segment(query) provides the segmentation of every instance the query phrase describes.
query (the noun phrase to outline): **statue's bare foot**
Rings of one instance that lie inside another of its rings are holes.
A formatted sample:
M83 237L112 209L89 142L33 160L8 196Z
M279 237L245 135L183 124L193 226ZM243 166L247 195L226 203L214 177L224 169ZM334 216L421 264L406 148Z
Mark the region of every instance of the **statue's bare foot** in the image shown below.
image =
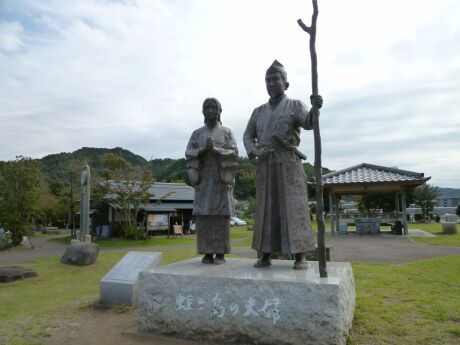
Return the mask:
M269 254L263 254L261 259L257 260L257 261L254 265L254 267L258 268L262 268L266 267L271 266L271 255Z
M298 270L306 270L308 267L307 262L306 262L304 253L296 253L295 256L295 261L293 269Z
M224 264L226 262L224 256L224 254L216 254L216 256L214 260L214 264L219 265Z
M205 254L203 258L202 259L202 263L205 264L212 264L214 261L213 255L211 254Z

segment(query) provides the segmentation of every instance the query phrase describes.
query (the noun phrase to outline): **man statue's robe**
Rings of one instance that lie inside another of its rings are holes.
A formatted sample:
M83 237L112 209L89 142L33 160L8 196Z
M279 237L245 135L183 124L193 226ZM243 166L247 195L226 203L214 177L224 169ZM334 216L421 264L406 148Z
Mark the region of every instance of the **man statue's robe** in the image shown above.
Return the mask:
M287 255L313 250L315 245L309 212L306 179L298 148L300 141L300 128L312 129L311 116L305 105L301 101L289 99L286 95L276 104L266 103L254 110L244 133L244 144L249 157L254 158L255 149L268 148L272 150L265 158L258 157L256 184L256 212L252 248L261 253L281 253Z

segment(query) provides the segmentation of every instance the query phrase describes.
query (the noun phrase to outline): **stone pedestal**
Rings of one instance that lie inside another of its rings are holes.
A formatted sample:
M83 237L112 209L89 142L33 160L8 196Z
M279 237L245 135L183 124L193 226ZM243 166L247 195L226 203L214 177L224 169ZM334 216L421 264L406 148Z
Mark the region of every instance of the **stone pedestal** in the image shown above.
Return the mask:
M442 233L445 234L456 234L457 232L457 223L455 222L443 222L442 225Z
M380 232L380 222L378 218L355 218L356 229L356 233L359 234L379 234Z
M292 261L273 260L271 267L260 269L252 267L254 260L242 259L226 259L227 263L223 265L202 265L200 257L141 272L139 276L139 331L174 335L190 339L199 339L224 342L268 344L337 345L345 344L347 335L351 327L355 305L355 291L352 269L350 263L328 262L329 278L319 278L318 262L309 262L307 271L297 271L292 269Z
M137 305L138 287L138 280L139 272L145 269L155 267L161 265L162 259L162 253L154 252L142 252L130 251L101 279L100 288L100 304L121 305L129 305L133 306Z

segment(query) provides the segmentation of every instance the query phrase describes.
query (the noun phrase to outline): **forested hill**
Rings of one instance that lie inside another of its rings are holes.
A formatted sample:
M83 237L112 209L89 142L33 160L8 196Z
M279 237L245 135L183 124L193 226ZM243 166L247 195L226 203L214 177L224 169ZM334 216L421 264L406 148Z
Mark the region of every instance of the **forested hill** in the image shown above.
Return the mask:
M186 168L185 159L155 159L151 161L147 161L142 157L120 147L110 149L106 148L94 148L84 147L73 152L53 154L46 156L39 160L41 163L44 180L49 185L57 183L68 187L69 183L70 171L74 172L74 183L78 183L79 173L82 169L84 162L90 166L92 175L97 176L102 169L102 160L105 155L109 154L113 154L121 157L133 166L144 167L150 167L156 181L161 182L183 182L188 183L188 176ZM236 176L236 183L234 193L237 199L242 200L255 197L256 160L240 157L238 161L238 170ZM308 163L303 163L307 178L310 182L314 174L314 169L312 165ZM323 168L323 173L331 172L328 168Z
M439 191L440 197L447 198L460 198L460 189L450 188L439 188Z
M80 171L84 163L86 163L90 166L92 173L98 173L102 168L102 158L107 154L113 154L121 157L131 164L137 166L145 166L149 163L142 157L122 148L118 147L110 149L104 148L96 148L85 147L70 153L64 153L52 154L44 157L40 160L42 164L42 171L45 178L48 182L55 181L64 181L68 180L68 175L69 171Z

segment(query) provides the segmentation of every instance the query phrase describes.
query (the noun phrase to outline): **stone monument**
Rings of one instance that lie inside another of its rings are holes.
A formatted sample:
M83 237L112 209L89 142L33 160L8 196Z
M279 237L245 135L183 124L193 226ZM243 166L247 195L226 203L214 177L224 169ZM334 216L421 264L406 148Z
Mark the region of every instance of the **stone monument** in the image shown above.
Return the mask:
M161 265L162 257L162 253L150 252L144 252L130 251L101 279L100 288L100 304L121 305L137 306L138 286L138 279L139 273L143 270Z
M81 266L93 264L96 260L99 252L99 247L95 244L91 242L91 236L89 233L89 226L90 224L89 219L90 197L90 168L86 164L81 174L81 189L80 212L80 231L78 236L78 240L72 240L70 245L66 250L61 258L61 263Z
M456 234L457 232L457 226L458 218L456 214L446 214L441 217L442 231L443 234Z
M355 304L355 289L351 263L329 262L327 277L320 277L321 268L316 261L305 262L305 252L315 250L309 215L305 177L300 159L305 157L298 149L300 128L310 129L312 114L301 101L287 99L284 92L288 85L283 66L276 60L266 73L266 86L271 98L269 102L256 109L248 124L244 137L244 142L249 156L258 159L257 176L257 208L253 248L262 253L262 258L254 265L249 259L228 259L225 266L204 266L200 262L211 262L212 255L142 271L139 275L139 331L176 335L190 339L220 342L288 345L344 345L353 319ZM218 153L212 153L225 139L209 134L212 129L206 126L192 134L186 153L190 179L197 190L194 211L197 216L208 216L212 212L200 212L202 206L212 207L216 200L222 179L217 172L223 165L218 163ZM271 260L274 252L295 256L294 271L289 260ZM314 107L321 108L322 96L314 96L312 102ZM204 232L207 242L217 237L213 232ZM198 237L204 228L200 228L200 218L198 218ZM214 252L201 251L199 243L199 252L206 254ZM213 221L203 223L212 227ZM204 102L204 115L208 114ZM236 154L236 144L231 154ZM200 186L207 193L201 194Z
M90 185L91 179L90 168L86 164L81 174L81 187L80 210L80 225L79 240L82 242L88 239L85 235L90 235L89 226L89 220L90 198Z
M222 126L221 117L222 108L220 102L215 98L207 98L203 103L202 109L205 125L194 131L191 136L185 154L190 182L195 190L195 198L193 208L193 213L197 218L197 250L199 254L203 254L202 263L209 264L223 264L225 260L224 255L230 253L230 217L235 212L233 194L233 189L235 181L234 174L237 167L238 152L236 142L231 130L226 127Z
M308 209L306 181L301 159L307 159L298 149L301 128L315 130L315 170L320 172L321 168L318 116L323 102L317 90L316 67L313 79L312 109L308 110L301 101L288 99L285 92L289 85L284 67L276 59L265 74L266 88L270 97L268 102L254 110L244 134L244 144L250 158L257 158L256 212L253 247L262 257L254 264L248 259L228 259L225 266L202 266L199 258L183 261L141 272L139 276L139 331L176 335L190 339L230 343L288 345L344 345L353 320L356 296L352 269L350 263L331 262L326 266L324 246L324 223L319 222L320 262L306 262L304 253L315 249ZM219 141L209 134L210 127L197 135L195 130L186 152L190 179L193 185L210 189L202 196L196 186L198 203L215 202L215 187L203 177L215 170L223 166L216 163L216 154L200 159L200 153L213 151ZM317 1L313 0L314 12L312 22L316 25L309 28L303 25L313 38L313 48L316 29ZM288 260L271 260L274 253L295 257L294 270ZM318 219L322 220L322 189L317 187L318 205ZM201 262L210 263L213 255L205 255ZM197 216L209 216L213 213L199 213L194 209ZM316 66L316 52L312 58L312 65ZM203 224L211 226L218 224L210 221ZM203 174L201 168L210 169ZM198 221L198 236L201 230ZM322 187L320 178L317 186Z
M253 267L253 260L229 258L224 266L202 265L199 257L144 271L139 274L139 331L174 335L189 339L241 344L292 345L345 345L348 332L351 327L355 305L355 294L353 274L350 263L328 262L328 278L320 278L318 262L307 262L307 270L293 270L290 262L286 260L272 260L272 266L265 269Z

